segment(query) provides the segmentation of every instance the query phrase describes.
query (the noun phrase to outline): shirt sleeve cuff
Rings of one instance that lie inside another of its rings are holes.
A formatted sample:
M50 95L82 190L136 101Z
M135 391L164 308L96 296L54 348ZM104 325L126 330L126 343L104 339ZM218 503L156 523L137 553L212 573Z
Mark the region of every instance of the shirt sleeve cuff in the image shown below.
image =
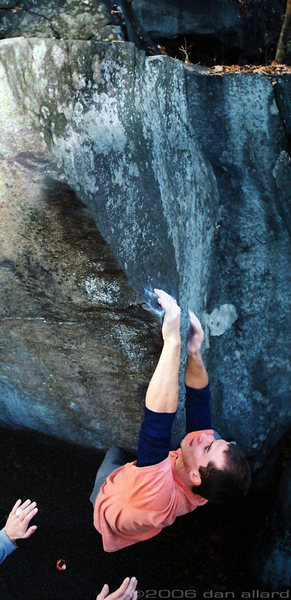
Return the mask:
M15 550L17 549L17 545L9 539L9 538L6 533L4 527L0 532L0 563L10 554Z
M210 391L210 387L209 383L203 388L198 388L200 389L190 387L185 384L186 391L190 398L191 398L192 395L196 400L203 399L210 399L211 394Z
M0 534L1 540L5 543L5 547L9 548L12 551L17 548L17 544L11 541L6 532L4 527L0 532Z
M145 407L145 417L140 430L137 455L137 461L136 465L139 467L152 465L161 462L167 457L170 450L171 440L171 434L172 426L176 413L157 413Z
M185 404L186 414L186 433L198 430L211 429L210 398L211 397L209 384L203 388L197 389L186 386L186 400Z

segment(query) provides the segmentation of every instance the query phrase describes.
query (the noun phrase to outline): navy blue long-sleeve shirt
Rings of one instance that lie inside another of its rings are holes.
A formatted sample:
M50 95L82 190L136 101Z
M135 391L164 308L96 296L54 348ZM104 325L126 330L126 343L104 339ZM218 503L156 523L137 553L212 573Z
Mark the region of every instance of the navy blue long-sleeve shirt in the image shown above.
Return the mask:
M172 427L176 412L172 413L161 413L155 412L145 407L145 415L141 427L138 445L136 466L141 467L156 464L164 460L168 455L171 448L171 437ZM194 431L206 429L211 429L210 396L211 398L209 384L201 389L197 389L186 386L186 399L185 403L186 415L186 434Z

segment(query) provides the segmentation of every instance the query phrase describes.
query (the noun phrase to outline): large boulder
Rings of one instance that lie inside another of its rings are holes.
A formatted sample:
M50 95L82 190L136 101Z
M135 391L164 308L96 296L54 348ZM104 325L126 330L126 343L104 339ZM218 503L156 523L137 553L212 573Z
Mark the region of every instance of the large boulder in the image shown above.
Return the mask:
M284 431L290 416L285 403L287 384L287 320L286 271L289 248L284 214L289 184L286 134L275 90L286 85L284 76L274 84L267 76L234 74L223 77L185 68L183 64L168 57L147 58L130 43L104 44L95 42L15 39L0 42L1 99L0 106L2 173L2 206L6 230L2 264L3 289L8 297L2 302L2 338L7 349L1 368L2 420L45 430L76 441L103 447L113 440L132 449L135 445L141 416L143 391L158 355L160 342L155 333L160 312L151 292L155 284L175 294L183 308L182 331L185 335L188 305L202 317L206 332L206 356L212 381L214 425L224 437L234 437L250 455L257 452L272 429L278 438ZM175 443L182 437L182 410L176 425ZM87 219L81 201L94 221Z
M273 52L277 45L284 16L286 2L282 0L268 0L264 2L260 0L247 0L243 1L231 0L200 0L193 2L193 0L158 0L149 3L145 0L133 0L133 7L140 22L144 28L154 40L165 42L178 37L181 44L184 36L189 36L193 38L191 43L193 54L197 53L197 48L206 39L210 47L213 42L223 45L225 55L229 55L229 48L237 59L243 63L247 61L252 63L260 61L264 63Z
M99 0L85 0L81 2L70 0L22 0L16 3L10 0L5 0L1 2L0 13L0 38L9 38L23 36L28 38L33 37L65 39L96 39L103 41L123 40L124 36L120 26L115 24L110 8L110 2Z
M130 44L119 45L16 39L1 42L2 97L0 121L2 128L1 144L2 212L6 232L2 253L3 292L1 334L6 355L1 364L1 417L4 422L30 426L80 442L103 447L114 441L128 447L134 447L141 418L144 387L150 377L160 346L150 334L157 324L140 305L137 295L160 315L151 293L155 284L178 294L181 288L184 307L195 298L201 313L206 290L213 217L217 204L217 188L211 167L202 155L189 129L183 67L171 59L148 61ZM72 191L86 204L97 226L95 230ZM108 243L131 284L131 289L100 235L99 230Z

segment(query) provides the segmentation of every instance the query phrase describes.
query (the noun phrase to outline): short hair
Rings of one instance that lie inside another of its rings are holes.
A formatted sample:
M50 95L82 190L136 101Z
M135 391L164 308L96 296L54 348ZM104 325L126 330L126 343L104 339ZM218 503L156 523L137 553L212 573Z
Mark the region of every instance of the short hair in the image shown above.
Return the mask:
M230 443L224 452L226 459L224 469L218 469L211 460L206 467L199 467L201 479L201 485L192 487L193 492L217 504L223 504L227 502L242 500L246 495L249 489L251 480L250 472L250 468L245 456L241 449L236 445Z

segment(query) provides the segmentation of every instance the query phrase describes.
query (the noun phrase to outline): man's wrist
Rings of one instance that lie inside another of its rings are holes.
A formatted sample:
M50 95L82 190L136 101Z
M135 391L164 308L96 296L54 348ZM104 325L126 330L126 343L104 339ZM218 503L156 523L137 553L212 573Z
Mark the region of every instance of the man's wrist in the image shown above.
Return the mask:
M179 351L181 348L181 340L180 338L176 339L171 338L167 338L163 340L164 342L164 346L165 346L174 350L175 350Z
M203 364L203 361L201 355L200 350L194 353L188 353L187 351L187 359L190 366L192 361L195 365Z
M4 530L7 537L11 543L15 544L15 543L17 539L18 538L11 537L7 531L7 530L4 526Z
M193 388L198 389L205 387L208 383L208 376L199 350L197 353L193 354L187 355L187 359L185 373L185 378L184 380L186 385Z

